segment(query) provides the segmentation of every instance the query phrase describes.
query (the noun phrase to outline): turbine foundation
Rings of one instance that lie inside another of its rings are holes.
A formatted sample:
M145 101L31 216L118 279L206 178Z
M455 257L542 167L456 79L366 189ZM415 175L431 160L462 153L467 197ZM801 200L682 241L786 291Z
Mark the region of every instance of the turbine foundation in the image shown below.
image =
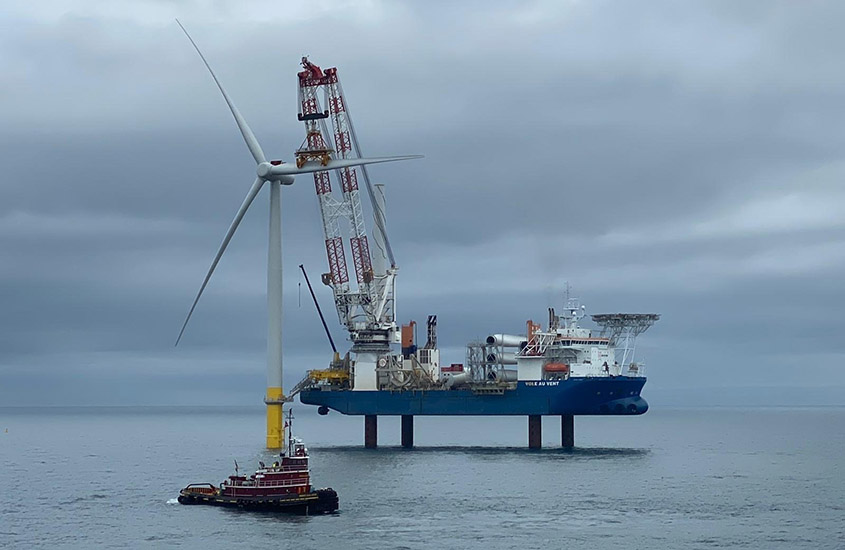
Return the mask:
M283 395L281 387L269 387L267 390L267 397L265 401L267 409L266 427L267 425L266 445L268 449L276 450L283 448L285 439L283 417Z

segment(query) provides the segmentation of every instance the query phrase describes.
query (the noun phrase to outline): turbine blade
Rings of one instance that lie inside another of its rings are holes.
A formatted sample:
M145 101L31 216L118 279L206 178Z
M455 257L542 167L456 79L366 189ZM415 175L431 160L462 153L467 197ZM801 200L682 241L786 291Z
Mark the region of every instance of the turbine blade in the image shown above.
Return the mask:
M222 94L232 113L245 141L247 146L255 159L256 163L267 162L263 151L247 123L231 100L219 81L211 67L197 45L183 25L176 19L177 23L183 31L194 47L204 63Z
M306 162L300 169L295 165L286 165L288 164L275 165L269 168L269 174L275 176L294 175L346 168L350 167L414 159L422 158L422 155L408 155L404 156L384 157L347 159L332 159L325 165L317 161L312 161Z
M188 323L196 307L198 302L223 254L243 217L261 188L264 182L262 178L257 178L245 198L229 228L206 275L204 280L183 324L175 345L178 345L184 333Z

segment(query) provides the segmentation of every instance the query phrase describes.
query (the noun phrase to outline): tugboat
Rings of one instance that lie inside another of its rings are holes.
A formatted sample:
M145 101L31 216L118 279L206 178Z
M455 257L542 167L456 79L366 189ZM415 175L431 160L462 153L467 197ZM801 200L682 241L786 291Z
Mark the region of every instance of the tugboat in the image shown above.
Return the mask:
M252 510L273 511L308 515L332 513L338 510L339 501L337 493L332 488L313 489L310 483L309 457L307 448L300 438L293 437L290 431L293 417L289 409L288 418L289 435L287 449L279 454L279 460L268 466L259 460L259 468L255 473L248 476L240 475L237 461L235 461L235 474L231 475L218 486L208 483L191 483L180 491L178 502L185 505L198 504L238 508Z

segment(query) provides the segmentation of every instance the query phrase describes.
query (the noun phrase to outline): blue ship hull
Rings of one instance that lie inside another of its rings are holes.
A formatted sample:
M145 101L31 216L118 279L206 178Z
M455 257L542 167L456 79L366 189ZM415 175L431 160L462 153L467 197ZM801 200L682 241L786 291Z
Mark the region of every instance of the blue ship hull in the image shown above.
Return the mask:
M326 407L346 415L602 415L639 415L648 411L648 403L639 395L647 378L619 376L612 377L572 378L556 381L519 381L514 389L495 394L478 392L471 389L392 391L358 391L314 388L302 391L299 395L302 403Z

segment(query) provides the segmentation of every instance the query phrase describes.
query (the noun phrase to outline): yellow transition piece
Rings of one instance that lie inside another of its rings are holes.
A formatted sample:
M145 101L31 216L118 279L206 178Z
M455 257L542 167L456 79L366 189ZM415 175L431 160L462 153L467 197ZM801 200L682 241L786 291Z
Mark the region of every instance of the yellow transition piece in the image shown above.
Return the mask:
M268 387L266 395L267 406L267 430L266 445L268 449L282 449L284 442L283 405L282 403L283 395L281 387Z

